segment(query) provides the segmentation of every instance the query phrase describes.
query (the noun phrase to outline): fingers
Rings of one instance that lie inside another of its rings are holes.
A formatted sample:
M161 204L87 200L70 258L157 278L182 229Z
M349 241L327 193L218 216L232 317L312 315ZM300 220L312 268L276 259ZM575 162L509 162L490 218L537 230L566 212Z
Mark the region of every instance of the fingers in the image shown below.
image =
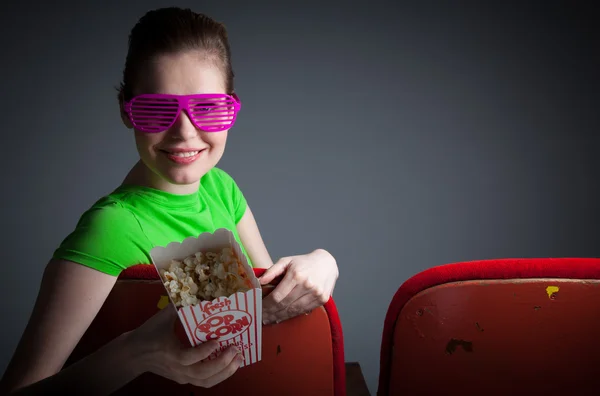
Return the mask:
M216 374L225 368L239 353L239 349L234 346L229 346L222 351L215 359L200 361L186 367L184 372L191 378L202 379L208 378Z
M288 313L296 316L302 314L309 313L315 309L323 305L319 297L309 294L302 297L290 305L287 309Z
M263 300L263 312L267 314L274 313L283 309L284 307L283 302L286 298L296 286L296 283L291 279L285 279L289 276L286 276L276 288L267 296Z
M277 287L271 284L266 284L268 285L262 285L262 293L263 299L267 296Z
M199 362L184 368L183 374L186 378L186 382L196 386L207 388L211 387L219 383L228 378L235 373L243 361L243 357L236 346L230 346L223 350L219 356L214 359Z
M271 314L267 314L265 319L262 321L266 324L276 322L276 323L287 320L305 313L308 313L321 305L319 298L309 293L307 293L281 310Z
M235 354L235 356L230 361L228 365L223 368L223 369L212 376L204 380L199 382L199 384L194 384L197 386L201 386L207 388L209 388L222 382L233 375L244 361L243 355L239 354Z
M283 278L275 288L268 296L263 299L263 305L267 307L272 306L277 307L277 311L284 307L280 303L292 292L298 283L298 276L295 272L290 270L286 272Z
M219 341L212 340L193 347L179 347L178 350L176 359L178 363L184 366L189 366L202 361L210 356L219 346Z
M154 338L153 334L160 334L161 336L166 332L170 331L173 327L177 318L177 312L174 307L168 306L159 311L149 318L136 330L137 338L148 336Z
M272 314L286 308L295 301L302 297L304 295L310 292L305 288L301 285L296 284L296 285L290 293L285 296L282 300L279 300L280 297L276 295L274 298L270 299L265 298L266 301L263 300L263 313L268 314ZM271 293L277 292L277 288Z
M271 282L271 281L284 273L291 262L291 257L285 257L278 260L274 265L267 269L264 273L259 279L260 283L263 285Z
M173 306L170 304L164 308L160 310L146 321L146 323L164 324L166 325L174 323L177 317L177 312Z

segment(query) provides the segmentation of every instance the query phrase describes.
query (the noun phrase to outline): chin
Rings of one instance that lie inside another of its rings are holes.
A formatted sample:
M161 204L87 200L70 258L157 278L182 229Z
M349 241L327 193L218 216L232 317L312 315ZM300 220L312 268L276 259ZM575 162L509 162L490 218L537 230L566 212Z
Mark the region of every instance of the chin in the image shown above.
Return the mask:
M159 178L173 185L182 186L190 185L198 183L206 173L216 165L220 156L210 155L203 158L199 158L196 162L188 165L174 165L164 158L160 156L151 156L148 161L142 161L148 169L152 170L154 174L159 176ZM214 153L205 153L212 154Z
M191 185L198 182L201 178L201 177L188 176L182 177L173 177L169 175L168 176L163 178L173 185L183 186L187 185Z
M196 183L213 167L209 165L211 164L204 163L202 164L193 164L196 166L187 167L184 169L175 169L177 168L164 169L164 172L161 172L164 178L173 184L180 185L186 185Z
M170 183L177 185L188 185L193 184L198 182L206 172L196 172L188 170L189 171L172 172L174 171L162 173L162 177Z

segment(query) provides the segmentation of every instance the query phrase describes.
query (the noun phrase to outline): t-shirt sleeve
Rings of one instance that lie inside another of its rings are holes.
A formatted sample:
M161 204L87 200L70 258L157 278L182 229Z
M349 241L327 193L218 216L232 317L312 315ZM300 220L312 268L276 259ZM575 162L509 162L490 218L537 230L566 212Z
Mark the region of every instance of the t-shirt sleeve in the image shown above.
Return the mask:
M102 206L94 206L82 215L74 231L64 239L60 246L53 254L53 258L67 260L87 266L109 275L118 276L120 272L130 266L137 264L148 264L152 262L145 252L149 251L147 239L143 233L137 220L131 212L115 201Z
M228 203L236 224L241 220L247 208L247 202L244 195L233 178L226 172L218 168L214 168L220 178L223 185L223 193L225 194L224 198Z

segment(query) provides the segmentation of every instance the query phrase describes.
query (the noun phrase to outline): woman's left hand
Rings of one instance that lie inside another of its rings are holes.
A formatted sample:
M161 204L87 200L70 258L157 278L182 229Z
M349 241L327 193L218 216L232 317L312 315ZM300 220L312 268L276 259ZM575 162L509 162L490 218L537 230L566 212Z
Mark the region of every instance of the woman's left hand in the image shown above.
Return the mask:
M282 280L269 295L263 299L263 323L267 324L280 322L310 311L326 303L331 296L339 274L336 261L332 255L323 249L318 249L309 254L282 258L267 270L259 279L262 285L266 285L279 276L285 274Z

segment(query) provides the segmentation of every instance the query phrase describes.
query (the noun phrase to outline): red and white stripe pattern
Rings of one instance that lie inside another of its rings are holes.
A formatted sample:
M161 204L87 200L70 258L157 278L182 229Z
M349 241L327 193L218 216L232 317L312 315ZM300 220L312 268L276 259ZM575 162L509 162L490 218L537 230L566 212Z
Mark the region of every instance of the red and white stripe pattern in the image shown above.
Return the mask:
M231 344L236 344L243 354L245 359L241 367L260 361L262 356L261 352L262 340L262 289L251 289L244 293L237 293L227 298L221 297L211 301L203 301L196 305L183 307L178 310L180 319L193 347L206 341L206 337L222 340L219 349L208 358L211 359L217 357L224 348Z

